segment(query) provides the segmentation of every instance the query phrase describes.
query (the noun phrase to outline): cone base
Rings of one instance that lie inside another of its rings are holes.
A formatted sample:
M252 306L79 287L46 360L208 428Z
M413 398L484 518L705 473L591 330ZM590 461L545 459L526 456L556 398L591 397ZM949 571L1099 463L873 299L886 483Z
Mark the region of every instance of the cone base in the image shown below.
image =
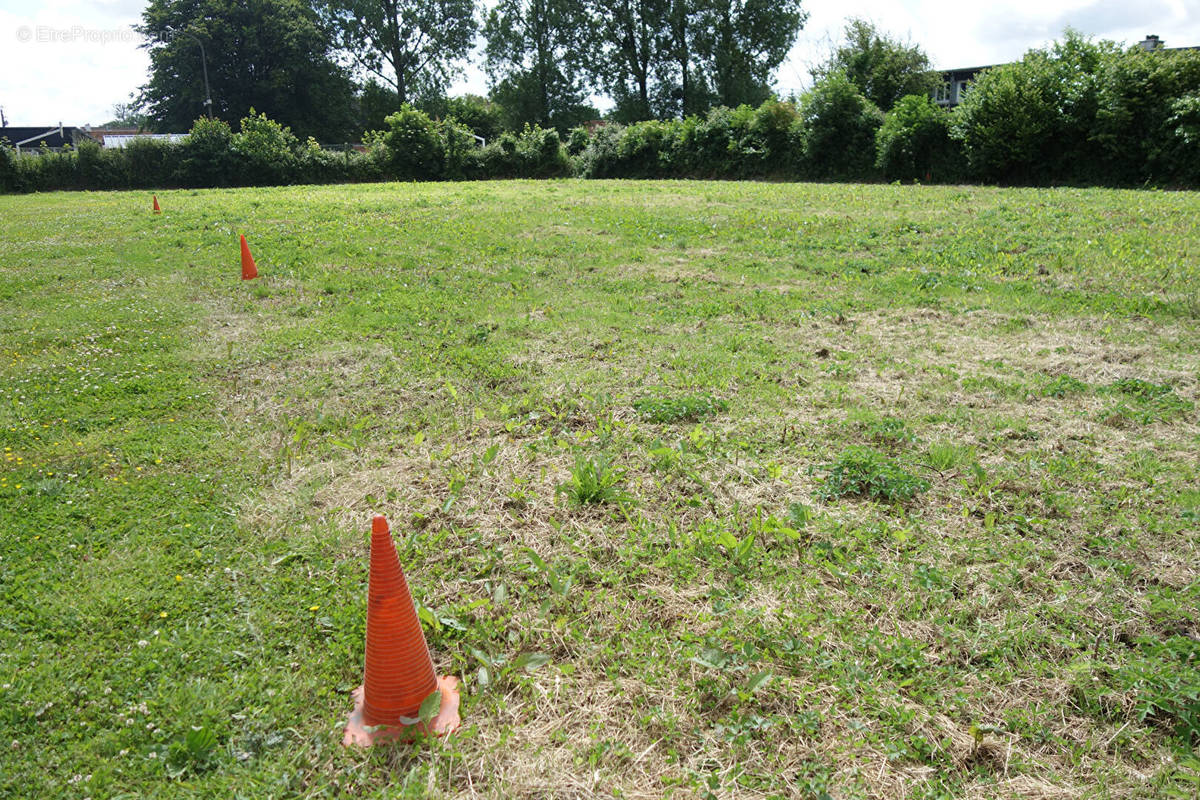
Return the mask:
M447 735L459 727L461 720L459 713L460 697L457 689L458 679L453 676L439 676L438 687L442 694L440 711L428 724L420 723L410 726L366 726L363 721L363 686L358 687L352 693L355 704L344 730L343 746L369 747L380 742L411 739L417 730L437 736Z

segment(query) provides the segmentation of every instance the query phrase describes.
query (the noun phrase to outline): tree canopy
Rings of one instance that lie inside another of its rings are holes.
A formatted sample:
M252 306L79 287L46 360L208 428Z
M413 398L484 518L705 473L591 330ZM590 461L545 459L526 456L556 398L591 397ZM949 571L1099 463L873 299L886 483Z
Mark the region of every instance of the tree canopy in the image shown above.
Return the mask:
M147 109L161 130L188 131L194 120L206 113L204 65L211 90L213 116L228 122L237 121L255 109L292 128L298 135L340 140L354 134L352 104L353 86L347 74L332 59L331 43L311 6L300 0L150 0L138 30L146 37L151 61L150 81L142 90Z
M770 97L772 75L787 55L807 17L796 0L592 0L603 49L596 61L606 86L618 106L615 116L622 121L701 114L715 105L757 104Z
M486 69L493 86L493 95L508 112L510 127L517 127L526 123L565 129L594 117L599 113L585 102L590 83L586 80L593 25L585 6L578 0L501 0L489 13L484 28L486 40Z
M848 21L844 30L845 41L836 49L827 62L817 67L813 72L817 79L836 72L843 72L861 94L885 112L889 110L905 95L920 95L932 93L942 78L932 70L928 57L919 46L907 43L877 30L873 24L863 19L853 18Z
M471 51L478 28L473 0L326 0L322 13L336 38L337 46L362 70L379 78L396 91L398 105L442 94Z

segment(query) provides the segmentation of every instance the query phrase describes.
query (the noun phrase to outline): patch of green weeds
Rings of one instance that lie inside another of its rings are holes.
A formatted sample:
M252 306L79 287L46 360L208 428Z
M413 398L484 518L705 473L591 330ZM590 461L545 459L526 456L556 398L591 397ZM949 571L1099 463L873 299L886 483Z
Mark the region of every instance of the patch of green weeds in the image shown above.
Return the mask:
M905 470L893 460L870 448L854 446L843 451L834 462L821 466L827 473L817 494L824 499L836 499L844 497L859 497L894 503L907 502L931 487L928 481Z
M1014 398L1023 398L1027 392L1024 385L1018 382L1006 381L991 375L974 376L968 375L961 379L963 391L987 391L994 392L1002 396Z
M974 460L975 456L974 448L947 442L935 442L930 444L925 455L925 463L931 468L940 472L944 472Z
M886 417L866 426L866 434L869 439L879 445L894 447L916 442L918 438L911 430L904 420L894 417Z
M1169 730L1184 747L1200 745L1200 643L1188 636L1172 636L1164 639L1141 637L1123 642L1130 650L1114 665L1089 661L1078 664L1073 670L1073 688L1084 707L1097 716L1116 720L1132 718L1136 722L1153 722Z
M1108 388L1112 391L1119 392L1142 401L1148 401L1174 393L1170 387L1162 384L1158 384L1138 378L1125 378L1112 382Z
M1061 398L1086 392L1089 388L1088 384L1068 375L1059 375L1042 387L1041 394L1046 397Z
M609 503L620 504L628 502L631 498L621 485L626 471L611 464L606 456L587 457L581 455L577 459L568 481L556 487L559 494L565 494L572 504L578 506Z
M729 406L727 401L708 394L692 394L672 398L658 397L647 397L638 399L633 402L633 407L643 421L670 424L688 422L696 422L703 418L727 411Z
M1115 381L1107 387L1108 391L1121 396L1117 403L1102 414L1101 420L1107 424L1117 427L1149 424L1156 421L1165 421L1192 410L1195 404L1178 396L1171 387L1137 378L1126 378Z

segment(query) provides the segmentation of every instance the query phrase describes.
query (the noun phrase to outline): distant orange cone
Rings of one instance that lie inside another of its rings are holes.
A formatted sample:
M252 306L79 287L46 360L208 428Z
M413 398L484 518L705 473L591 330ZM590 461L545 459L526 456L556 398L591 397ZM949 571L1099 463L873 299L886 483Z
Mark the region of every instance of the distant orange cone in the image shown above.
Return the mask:
M152 195L153 201L153 214L161 214L161 208L157 199L157 195Z
M378 514L372 524L366 632L366 660L364 684L354 691L355 707L345 728L343 744L368 746L377 741L402 737L412 726L439 735L451 732L460 724L457 677L437 676L395 548L386 519ZM419 721L422 704L435 692L441 690L439 711L426 724Z
M240 235L241 253L242 275L242 280L249 280L257 278L258 274L255 261L251 253L247 242L244 235Z

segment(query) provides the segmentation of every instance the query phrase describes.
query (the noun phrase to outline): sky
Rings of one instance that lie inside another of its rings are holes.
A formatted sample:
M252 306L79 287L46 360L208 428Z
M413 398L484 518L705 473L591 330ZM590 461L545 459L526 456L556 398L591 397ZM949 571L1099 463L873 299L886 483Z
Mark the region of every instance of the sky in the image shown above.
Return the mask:
M776 87L782 96L810 85L809 68L823 61L841 36L846 18L861 17L874 22L877 28L921 46L938 69L979 66L1018 60L1027 49L1049 45L1068 26L1093 37L1134 44L1148 34L1158 34L1168 46L1200 45L1200 0L1004 0L1000 2L953 3L943 0L801 0L809 17L794 49L777 74ZM35 126L101 124L111 118L114 104L127 101L147 79L149 60L131 26L137 23L147 0L62 0L50 4L25 0L0 0L0 106L10 125ZM486 93L486 81L478 66L469 67L450 92Z

